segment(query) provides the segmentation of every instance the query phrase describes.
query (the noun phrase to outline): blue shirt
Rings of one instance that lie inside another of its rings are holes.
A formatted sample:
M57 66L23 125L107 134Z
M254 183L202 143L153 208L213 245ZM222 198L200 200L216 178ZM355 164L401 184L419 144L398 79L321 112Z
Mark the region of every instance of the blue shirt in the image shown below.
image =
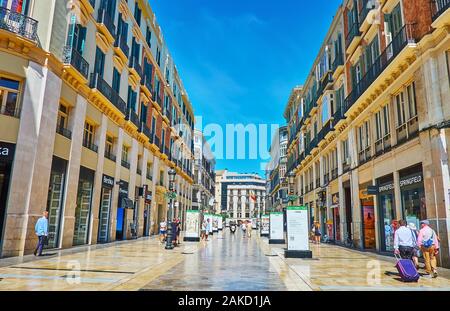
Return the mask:
M206 225L206 231L211 231L211 224L209 221Z
M37 222L35 226L35 232L37 236L47 236L48 234L48 219L44 217L41 217Z

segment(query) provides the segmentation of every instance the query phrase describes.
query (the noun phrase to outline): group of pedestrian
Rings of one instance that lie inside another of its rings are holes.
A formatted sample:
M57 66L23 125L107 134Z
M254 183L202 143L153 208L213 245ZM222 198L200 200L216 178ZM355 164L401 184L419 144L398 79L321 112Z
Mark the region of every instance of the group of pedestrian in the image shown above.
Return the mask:
M251 238L252 234L252 229L253 229L251 221L246 220L242 222L241 227L242 230L244 234L243 236L245 237L246 236L249 238Z
M426 272L428 277L436 278L438 276L437 269L437 262L436 257L439 253L439 238L435 231L431 228L428 220L424 220L420 222L420 230L417 230L416 226L412 223L408 225L405 220L399 220L399 228L395 231L394 238L394 252L403 259L409 259L413 261L417 269L419 268L419 259L422 255L424 259Z
M181 222L179 218L174 218L171 224L172 228L172 241L174 244L176 246L180 244L181 224ZM164 219L160 224L160 242L163 244L167 239L167 223Z

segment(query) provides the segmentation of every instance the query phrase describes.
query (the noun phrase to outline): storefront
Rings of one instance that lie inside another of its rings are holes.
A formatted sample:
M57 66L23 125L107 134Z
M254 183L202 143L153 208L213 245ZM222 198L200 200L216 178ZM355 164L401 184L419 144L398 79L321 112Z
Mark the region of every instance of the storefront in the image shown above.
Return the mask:
M144 197L145 201L144 212L144 236L150 236L151 232L150 233L151 223L151 211L152 195L152 191L147 189L150 188L146 185L144 188L144 193L145 191Z
M427 219L426 210L426 205L423 178L422 165L420 164L406 169L399 172L402 210L404 219L406 220L408 224L412 223L416 225L417 228L420 228L419 224L421 220Z
M126 238L126 232L127 228L126 226L127 220L127 216L126 209L133 209L134 205L133 201L129 199L129 192L128 190L129 186L128 182L122 180L120 181L118 201L116 229L116 240L122 240Z
M331 206L333 218L332 221L333 234L331 235L332 239L336 241L340 241L341 239L340 224L340 214L339 209L340 205L339 200L339 193L333 193L331 199Z
M75 213L75 222L73 244L74 246L79 245L83 245L88 243L89 229L91 217L91 212L94 180L95 172L91 170L84 167L81 167L78 187L77 202Z
M3 230L7 209L7 203L12 164L14 157L15 149L15 145L10 143L0 142L0 231L0 251L1 247L3 238Z
M106 175L103 175L102 181L101 200L100 200L98 232L98 243L106 243L110 241L109 234L111 210L112 201L113 189L115 183L114 178Z
M61 223L63 212L66 173L67 165L67 161L55 156L53 158L49 186L49 190L47 198L47 210L49 214L48 219L49 224L48 225L49 234L48 239L48 244L46 248L59 248L59 242Z
M360 186L360 197L362 217L363 247L365 249L376 249L375 221L374 204L374 196L368 193L368 188L372 184L365 184Z
M395 198L393 175L388 175L377 179L378 191L378 196L377 200L378 204L379 226L381 251L388 252L392 252L394 249L393 245L394 241L394 235L396 227Z

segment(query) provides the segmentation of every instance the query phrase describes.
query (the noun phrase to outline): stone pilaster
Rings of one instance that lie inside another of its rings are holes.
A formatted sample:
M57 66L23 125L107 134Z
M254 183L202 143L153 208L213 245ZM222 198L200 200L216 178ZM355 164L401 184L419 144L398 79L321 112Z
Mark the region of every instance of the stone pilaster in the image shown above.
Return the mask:
M34 224L46 208L46 202L52 161L52 157L48 154L52 154L55 135L56 123L55 116L58 110L61 88L61 80L46 68L31 61L26 71L26 81L23 94L23 104L15 154L14 166L12 170L8 204L5 222L4 238L2 248L2 256L20 256L30 253L35 246L36 240L34 233Z
M102 118L100 126L97 131L96 142L98 146L98 158L96 170L93 190L93 194L91 206L90 226L89 239L89 244L96 244L97 242L99 219L99 212L101 199L102 185L102 180L104 163L104 159L107 127L108 119L106 115L102 115Z
M86 100L82 96L78 95L76 104L72 112L72 116L69 122L69 126L72 130L72 141L70 150L70 154L67 171L66 182L67 187L66 191L63 218L61 226L61 232L63 232L62 243L62 248L67 248L73 246L73 240L75 221L75 212L77 201L77 197L82 147L82 142L83 138L87 104Z

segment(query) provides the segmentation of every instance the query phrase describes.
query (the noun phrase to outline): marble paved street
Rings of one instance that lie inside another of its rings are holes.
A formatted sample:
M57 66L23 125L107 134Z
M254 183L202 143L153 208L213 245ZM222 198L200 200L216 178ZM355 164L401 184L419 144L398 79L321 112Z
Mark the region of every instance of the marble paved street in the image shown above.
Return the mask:
M436 279L421 278L418 283L407 284L400 281L394 266L394 259L369 253L364 253L330 245L312 245L314 258L310 260L284 258L282 245L269 245L267 238L260 238L254 233L252 239L244 238L239 231L235 236L227 231L214 235L210 241L197 243L184 243L179 247L169 252L154 238L143 238L138 240L118 242L105 245L88 246L59 251L47 251L48 256L39 258L31 257L0 259L0 290L142 290L185 291L189 290L206 291L216 290L257 291L271 291L288 290L292 291L351 290L450 290L450 271L439 268L440 276Z

